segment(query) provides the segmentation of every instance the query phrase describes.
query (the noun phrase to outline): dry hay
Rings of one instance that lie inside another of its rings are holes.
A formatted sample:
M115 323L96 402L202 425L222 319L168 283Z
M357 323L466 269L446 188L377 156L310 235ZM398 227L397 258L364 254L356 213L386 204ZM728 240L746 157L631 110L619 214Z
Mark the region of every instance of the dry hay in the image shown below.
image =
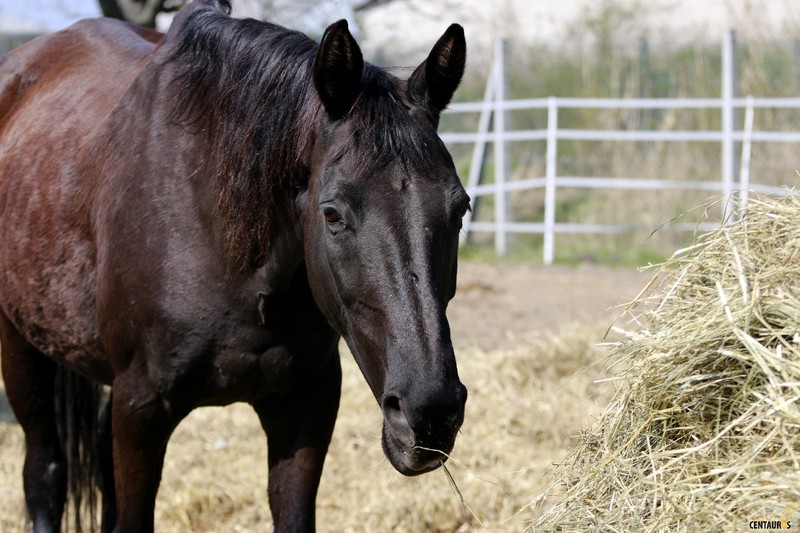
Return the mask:
M700 237L693 247L679 252L661 268L648 297L641 297L635 315L641 328L616 346L611 356L612 368L625 380L611 405L554 473L549 487L531 504L532 512L545 512L530 528L534 530L663 531L747 530L752 520L790 520L795 528L800 514L800 285L800 195L790 195L784 198L752 200L736 222Z

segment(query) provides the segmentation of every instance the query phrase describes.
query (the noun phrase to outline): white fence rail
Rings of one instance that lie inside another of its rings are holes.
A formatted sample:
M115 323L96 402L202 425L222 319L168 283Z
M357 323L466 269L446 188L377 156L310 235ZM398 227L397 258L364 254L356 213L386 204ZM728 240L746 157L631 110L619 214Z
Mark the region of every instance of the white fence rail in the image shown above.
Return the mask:
M633 231L641 227L637 224L608 224L564 223L556 221L557 188L562 187L578 188L651 190L684 189L716 191L726 200L735 196L746 202L748 190L774 194L785 194L785 189L750 182L750 156L752 143L800 143L800 132L770 131L753 131L753 117L756 109L800 109L800 98L734 98L731 60L725 58L726 52L723 45L723 89L721 98L602 99L553 97L533 99L507 100L503 98L503 68L502 49L499 44L497 55L482 102L451 104L448 113L479 113L478 128L474 133L445 132L440 134L446 144L471 143L473 150L466 189L473 198L492 195L494 199L494 222L473 221L469 212L464 222L463 240L472 232L494 232L496 252L501 255L507 254L509 233L531 233L543 235L543 259L545 264L552 263L554 256L554 235L568 233L616 233ZM719 181L685 181L681 180L557 175L558 145L559 140L582 141L664 142L704 142L719 143L721 150L721 173ZM674 131L575 129L560 128L558 121L559 110L572 108L649 110L658 109L719 109L722 117L720 130L688 130ZM546 141L545 176L508 181L508 144L521 141ZM516 191L544 188L544 220L540 222L517 222L509 220L507 195ZM506 130L504 117L508 111L547 109L547 125L545 129L527 130ZM494 146L494 183L481 184L481 167L489 142ZM744 108L745 121L741 130L735 128L735 112ZM671 229L692 230L697 228L697 224L672 224ZM739 154L734 153L737 142L742 148ZM737 161L739 165L738 176L734 171Z

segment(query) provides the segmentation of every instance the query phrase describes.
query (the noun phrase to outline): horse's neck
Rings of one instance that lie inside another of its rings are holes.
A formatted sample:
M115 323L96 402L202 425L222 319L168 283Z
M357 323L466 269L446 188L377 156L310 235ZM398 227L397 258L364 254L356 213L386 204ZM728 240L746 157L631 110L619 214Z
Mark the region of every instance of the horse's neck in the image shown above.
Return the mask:
M225 223L218 208L218 184L211 177L195 182L195 192L201 216L209 222L205 230L211 232L216 251L225 263L227 272L266 296L280 295L289 285L298 266L302 264L304 257L302 222L296 207L298 199L287 196L277 201L282 205L264 206L262 216L272 217L265 257L258 265L241 269L242 265L236 263L239 254L228 249L229 243L226 236Z
M289 285L299 265L303 262L304 253L301 222L298 217L289 215L278 224L272 224L272 233L266 258L263 268L264 282L264 293L269 296L281 294Z

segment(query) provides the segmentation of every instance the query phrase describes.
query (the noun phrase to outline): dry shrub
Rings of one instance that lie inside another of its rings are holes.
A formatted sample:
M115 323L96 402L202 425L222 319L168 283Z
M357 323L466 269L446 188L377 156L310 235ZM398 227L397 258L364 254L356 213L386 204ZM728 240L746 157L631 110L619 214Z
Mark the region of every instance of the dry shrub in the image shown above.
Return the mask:
M699 238L695 245L678 253L659 270L647 297L641 297L633 314L641 326L612 351L612 368L625 379L613 402L556 471L549 486L531 505L533 512L545 511L530 528L536 530L659 531L747 530L750 520L796 520L800 514L800 294L800 195L789 195L784 198L752 200L736 221Z

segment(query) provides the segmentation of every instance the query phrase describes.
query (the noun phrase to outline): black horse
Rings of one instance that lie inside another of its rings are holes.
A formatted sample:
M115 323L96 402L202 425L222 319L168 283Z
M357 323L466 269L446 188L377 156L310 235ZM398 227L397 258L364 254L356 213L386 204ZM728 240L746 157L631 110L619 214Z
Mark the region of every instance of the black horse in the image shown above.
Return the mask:
M417 475L443 464L463 420L466 389L459 380L445 310L455 291L458 232L469 202L447 150L436 133L438 121L463 76L466 48L462 27L453 24L406 82L366 63L344 20L329 26L320 45L297 33L259 21L231 19L227 1L196 0L180 11L167 35L109 20L84 21L21 47L0 61L0 329L3 373L8 397L25 434L27 449L24 471L26 501L36 531L58 531L65 505L70 451L60 440L55 382L64 369L111 388L111 398L99 429L105 530L150 531L168 438L181 420L197 406L247 402L253 406L268 437L270 506L277 531L314 529L314 502L339 403L341 374L337 345L340 334L347 341L384 415L382 442L386 457L401 474ZM96 418L98 394L87 398ZM69 405L84 398L73 392Z

